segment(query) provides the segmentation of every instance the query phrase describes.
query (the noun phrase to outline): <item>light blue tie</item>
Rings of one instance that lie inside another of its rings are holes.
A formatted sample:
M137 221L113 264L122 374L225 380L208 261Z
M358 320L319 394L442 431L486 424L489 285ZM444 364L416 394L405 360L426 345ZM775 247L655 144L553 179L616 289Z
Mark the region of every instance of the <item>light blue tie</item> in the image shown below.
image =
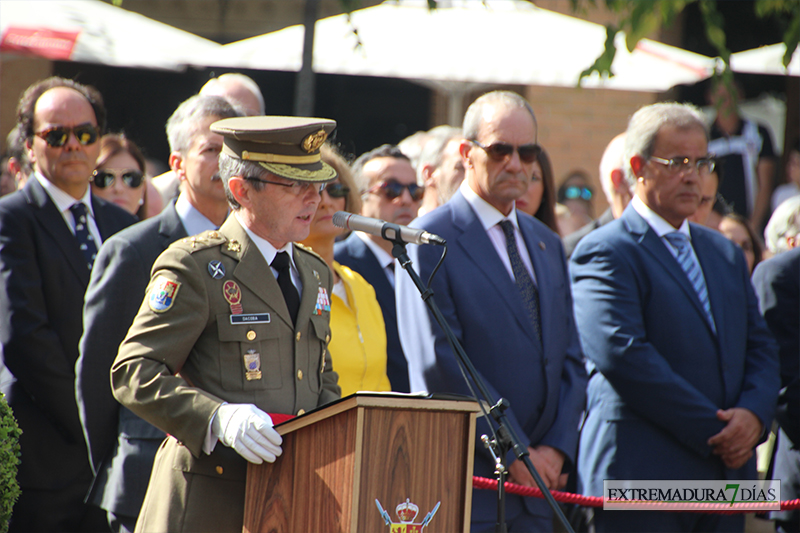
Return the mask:
M699 298L711 327L716 331L712 315L708 293L702 271L692 252L692 247L688 236L681 232L672 232L664 235L671 245L678 250L677 261L686 274L691 284Z

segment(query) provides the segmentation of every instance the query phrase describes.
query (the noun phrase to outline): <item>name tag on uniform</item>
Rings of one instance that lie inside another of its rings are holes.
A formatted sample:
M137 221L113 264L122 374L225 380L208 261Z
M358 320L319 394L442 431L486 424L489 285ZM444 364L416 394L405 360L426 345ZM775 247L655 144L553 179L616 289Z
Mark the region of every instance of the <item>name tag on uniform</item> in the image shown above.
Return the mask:
M241 324L268 323L270 323L270 313L262 313L260 314L246 314L230 315L230 322L232 325Z

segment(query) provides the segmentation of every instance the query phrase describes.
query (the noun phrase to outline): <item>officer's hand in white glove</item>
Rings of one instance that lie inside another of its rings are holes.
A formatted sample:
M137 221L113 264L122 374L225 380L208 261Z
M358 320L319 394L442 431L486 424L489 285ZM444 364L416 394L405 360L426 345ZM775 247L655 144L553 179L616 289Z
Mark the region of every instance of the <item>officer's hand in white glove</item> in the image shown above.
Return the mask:
M224 445L232 448L249 462L259 464L265 461L272 463L282 452L280 446L283 440L274 427L270 416L252 404L223 404L217 409L212 424L212 431Z

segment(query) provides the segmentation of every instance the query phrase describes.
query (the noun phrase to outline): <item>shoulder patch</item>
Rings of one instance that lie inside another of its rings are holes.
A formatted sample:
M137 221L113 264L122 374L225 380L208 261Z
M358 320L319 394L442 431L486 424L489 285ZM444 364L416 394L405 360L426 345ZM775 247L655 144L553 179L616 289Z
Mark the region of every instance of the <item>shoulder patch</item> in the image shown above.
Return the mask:
M165 276L159 275L153 283L148 296L148 304L151 310L157 313L163 313L169 310L174 303L181 283L167 278Z
M209 230L197 235L192 236L176 241L173 245L177 245L188 250L190 253L220 245L226 242L226 238L218 231L214 230Z

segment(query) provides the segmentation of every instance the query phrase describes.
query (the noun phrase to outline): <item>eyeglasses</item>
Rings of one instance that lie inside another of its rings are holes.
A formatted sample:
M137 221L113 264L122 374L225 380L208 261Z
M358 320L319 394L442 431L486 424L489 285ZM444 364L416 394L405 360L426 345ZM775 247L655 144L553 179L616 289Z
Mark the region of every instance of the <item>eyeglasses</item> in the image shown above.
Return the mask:
M528 144L516 146L503 142L499 142L486 146L475 140L469 141L482 149L483 149L492 160L500 162L505 160L511 156L516 149L521 161L525 163L532 163L537 160L542 148L537 144Z
M79 143L84 146L94 144L97 140L100 132L96 126L89 124L82 124L73 128L61 126L54 127L34 134L43 139L51 147L55 148L62 147L68 142L70 134L74 134Z
M254 181L266 184L271 184L289 188L291 193L298 196L302 193L304 193L311 187L315 185L317 186L317 191L320 195L326 188L326 183L305 182L295 181L291 183L286 183L270 181L255 177L244 177L245 180Z
M565 199L581 199L587 201L591 200L593 195L593 191L587 187L569 186L564 189L563 193Z
M412 200L416 202L421 200L424 194L424 187L420 186L415 183L407 184L402 184L395 180L387 180L374 186L367 191L370 193L376 193L376 191L381 191L384 196L389 200L393 200L399 197L403 194L403 190L407 188Z
M669 172L674 173L680 172L683 173L689 172L692 168L696 168L699 174L709 174L714 171L716 163L714 157L708 157L697 159L693 164L690 158L683 156L679 156L669 159L665 159L650 155L649 159L655 162L666 166Z
M350 188L340 183L334 183L326 185L325 190L331 198L346 198L350 192Z
M105 188L113 185L116 179L119 178L130 188L138 188L143 182L144 176L142 172L133 170L123 171L116 173L113 171L106 169L101 170L100 169L93 171L92 180L95 186L99 188Z

